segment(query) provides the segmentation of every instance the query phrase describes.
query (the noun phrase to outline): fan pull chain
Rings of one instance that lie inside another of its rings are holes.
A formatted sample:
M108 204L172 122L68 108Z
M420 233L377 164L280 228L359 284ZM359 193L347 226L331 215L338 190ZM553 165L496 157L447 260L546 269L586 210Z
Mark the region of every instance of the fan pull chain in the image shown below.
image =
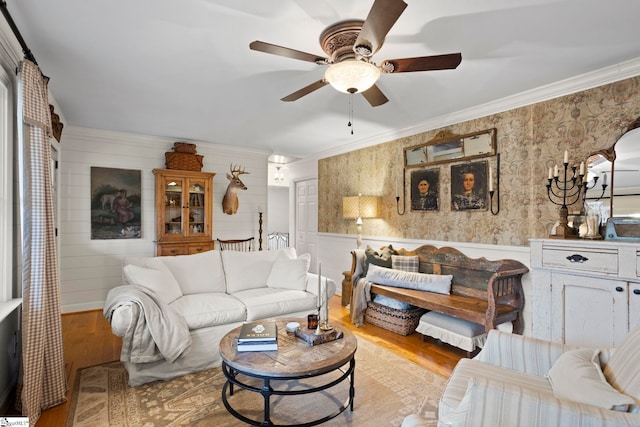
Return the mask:
M352 136L354 134L353 125L353 93L352 91L349 95L349 118L348 125L351 129L350 133L351 133Z

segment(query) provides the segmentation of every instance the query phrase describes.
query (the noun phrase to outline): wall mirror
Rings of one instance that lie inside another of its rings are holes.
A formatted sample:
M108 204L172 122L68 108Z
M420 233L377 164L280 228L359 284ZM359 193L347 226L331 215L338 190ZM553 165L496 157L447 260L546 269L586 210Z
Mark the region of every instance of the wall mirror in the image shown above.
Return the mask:
M420 145L404 148L404 162L406 168L427 166L436 164L447 163L462 160L467 160L495 155L496 151L496 129L492 128L478 132L462 135L458 135L448 132L443 131L438 133L434 138L426 143Z
M601 197L602 202L610 206L610 216L623 217L640 217L640 117L628 127L626 132L619 138L609 150L604 150L594 153L589 157L587 162L589 174L590 185L595 175L600 177L594 188L587 190L586 200L595 200ZM603 194L601 185L604 179L609 186Z

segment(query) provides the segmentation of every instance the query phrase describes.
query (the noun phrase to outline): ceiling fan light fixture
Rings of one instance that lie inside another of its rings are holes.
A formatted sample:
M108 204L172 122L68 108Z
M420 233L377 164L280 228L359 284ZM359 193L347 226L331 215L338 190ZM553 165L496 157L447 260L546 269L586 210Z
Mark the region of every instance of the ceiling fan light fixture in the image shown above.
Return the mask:
M380 76L380 70L374 65L365 61L355 60L346 60L332 65L325 71L325 80L329 82L336 90L346 93L364 92L376 83Z

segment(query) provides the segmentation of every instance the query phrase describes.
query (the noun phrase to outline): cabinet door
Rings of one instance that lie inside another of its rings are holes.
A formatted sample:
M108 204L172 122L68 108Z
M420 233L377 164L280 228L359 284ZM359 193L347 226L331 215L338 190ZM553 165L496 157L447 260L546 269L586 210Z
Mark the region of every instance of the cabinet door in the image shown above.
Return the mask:
M160 187L162 190L162 198L164 202L163 210L160 214L159 219L162 223L161 235L168 239L181 239L184 235L184 222L182 216L185 204L184 195L184 179L176 176L162 176L162 183Z
M211 236L211 218L207 218L208 209L206 209L207 205L211 203L210 196L209 181L205 179L191 178L187 180L187 185L185 189L185 196L187 199L186 207L187 205L188 219L185 235L189 237L202 237Z
M614 347L622 341L628 330L628 287L626 282L592 277L552 273L552 341L562 342L566 344L596 347Z
M632 282L629 285L629 330L634 328L640 326L640 283Z

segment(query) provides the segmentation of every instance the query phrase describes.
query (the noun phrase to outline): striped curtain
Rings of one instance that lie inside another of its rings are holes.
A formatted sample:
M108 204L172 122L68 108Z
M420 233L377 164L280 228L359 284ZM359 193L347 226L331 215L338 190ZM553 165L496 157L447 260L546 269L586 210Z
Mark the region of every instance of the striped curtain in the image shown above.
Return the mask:
M23 295L22 320L22 361L16 405L23 415L29 417L30 426L35 424L43 410L67 401L65 395L67 388L61 326L60 289L57 261L51 175L50 170L50 148L51 124L48 97L47 81L37 65L25 59L20 65L18 79L19 103L19 115L22 119L22 126L19 130L19 170L21 211L22 265L22 291Z

